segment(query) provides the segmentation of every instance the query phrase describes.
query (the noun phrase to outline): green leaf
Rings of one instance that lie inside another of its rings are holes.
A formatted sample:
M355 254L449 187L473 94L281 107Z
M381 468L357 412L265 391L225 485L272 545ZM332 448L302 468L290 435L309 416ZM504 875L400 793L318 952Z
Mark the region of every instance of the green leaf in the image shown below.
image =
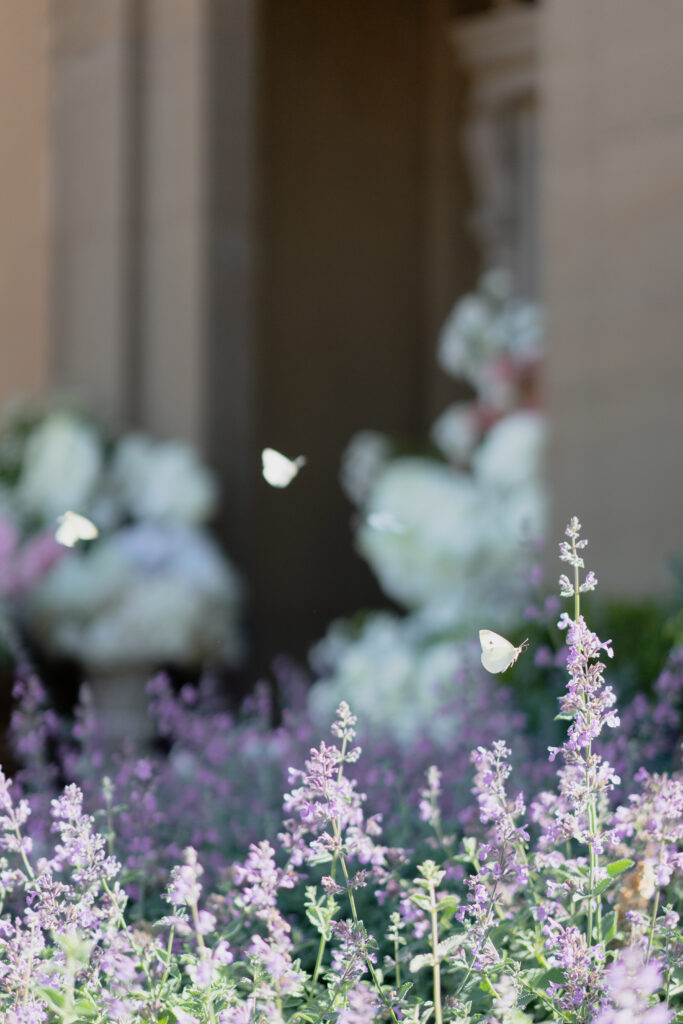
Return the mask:
M615 878L631 868L635 865L635 861L625 858L614 862L606 866L606 870L611 878Z
M448 956L458 948L459 948L464 939L464 935L460 934L450 936L438 943L437 949L437 953L440 958Z
M64 1010L66 1003L66 997L65 993L49 988L40 987L38 991L41 997L54 1009L61 1014Z
M614 940L617 934L617 921L618 915L613 911L603 917L603 940L605 944L607 944Z
M434 967L434 958L431 953L429 954L421 954L412 958L409 965L409 969L411 973L415 973L427 966L430 967Z
M432 908L431 898L425 894L416 893L410 896L410 901L420 908L429 912Z
M98 1009L92 1001L87 996L76 1000L74 1004L74 1010L78 1017L88 1019L95 1018L99 1013Z
M582 892L578 892L573 895L573 902L579 902L586 899L601 895L613 882L613 878L607 878L598 883L592 890Z
M476 838L472 837L464 837L462 843L465 852L469 858L473 860L476 856L477 844Z
M540 969L527 972L524 981L525 985L532 989L537 995L544 996L547 988L551 982L561 984L564 980L564 974L561 968L552 968L548 969L540 968Z

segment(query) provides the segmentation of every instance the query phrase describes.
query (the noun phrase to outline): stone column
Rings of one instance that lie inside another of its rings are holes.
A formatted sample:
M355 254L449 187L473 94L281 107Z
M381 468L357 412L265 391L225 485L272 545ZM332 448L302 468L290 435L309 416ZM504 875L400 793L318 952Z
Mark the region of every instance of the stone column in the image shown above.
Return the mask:
M99 414L120 423L130 416L129 362L130 284L128 243L131 230L133 184L130 174L135 137L131 131L130 43L135 27L136 4L130 0L56 0L49 5L51 44L50 60L52 107L52 185L54 206L53 285L53 351L54 383L64 390L85 396Z
M228 450L244 458L245 424L251 415L248 376L251 340L251 202L252 188L254 0L54 0L51 10L54 157L52 169L56 223L53 257L55 271L54 360L56 384L81 396L118 426L140 426L160 436L183 436L213 455ZM244 474L223 455L217 462L241 495Z
M0 4L0 168L2 175L0 195L0 222L2 229L0 248L0 405L18 394L32 395L45 390L48 371L49 272L48 249L50 205L48 187L49 138L48 127L48 83L46 55L48 35L48 0L24 0L20 3Z
M675 0L644 4L638 0L548 0L542 8L542 141L541 162L544 294L549 314L549 355L545 398L552 419L553 446L549 467L554 505L552 536L556 537L571 514L579 515L592 542L590 563L602 578L603 591L626 597L662 592L671 587L666 560L683 552L683 269L683 6Z
M210 120L208 109L208 6L205 0L146 0L140 17L141 53L138 94L139 114L139 245L137 286L138 402L137 418L140 424L159 436L180 436L203 447L206 441L209 341L207 337L207 238L210 228L207 218L207 193Z

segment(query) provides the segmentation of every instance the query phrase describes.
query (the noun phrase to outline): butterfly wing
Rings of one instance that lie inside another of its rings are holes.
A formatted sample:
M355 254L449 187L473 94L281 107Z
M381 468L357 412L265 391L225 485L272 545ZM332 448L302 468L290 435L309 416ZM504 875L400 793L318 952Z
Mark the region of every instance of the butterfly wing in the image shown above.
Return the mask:
M61 545L72 548L80 540L91 540L97 538L99 531L95 524L85 517L70 510L58 517L58 526L55 532L55 538Z
M484 668L492 674L502 673L513 664L519 655L520 649L516 648L511 642L493 631L483 629L478 632L482 650L481 661Z
M291 460L276 450L271 448L265 448L262 452L262 474L267 483L274 487L281 488L287 487L297 475L300 469L307 463L303 455Z
M262 470L263 476L267 483L274 487L283 488L289 485L298 472L298 466L291 460L272 448L265 448L262 453Z

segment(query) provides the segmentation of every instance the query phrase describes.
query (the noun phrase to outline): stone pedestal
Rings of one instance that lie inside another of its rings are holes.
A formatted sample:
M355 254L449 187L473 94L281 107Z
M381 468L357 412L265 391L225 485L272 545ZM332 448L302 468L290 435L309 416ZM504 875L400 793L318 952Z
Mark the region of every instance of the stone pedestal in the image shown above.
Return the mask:
M97 720L97 730L109 755L116 752L131 743L139 749L143 749L151 743L156 734L154 723L148 712L148 698L145 687L155 673L153 667L140 665L136 667L104 669L100 667L86 667L84 674L84 685L87 689L91 705Z

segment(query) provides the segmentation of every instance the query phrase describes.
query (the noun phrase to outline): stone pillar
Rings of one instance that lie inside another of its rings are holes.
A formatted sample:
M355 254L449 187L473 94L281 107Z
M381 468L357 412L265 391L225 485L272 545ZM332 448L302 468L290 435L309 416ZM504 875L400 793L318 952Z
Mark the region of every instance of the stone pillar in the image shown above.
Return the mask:
M208 361L207 314L207 167L210 125L208 113L208 16L206 0L146 0L140 16L141 53L138 94L139 146L140 154L138 183L139 243L137 290L138 400L137 419L142 426L159 436L181 436L203 447L206 439Z
M48 81L46 55L48 36L48 0L23 0L18 4L0 4L0 168L2 172L2 186L0 190L0 223L2 227L0 246L0 405L18 394L32 395L42 392L46 386L49 358L49 281L48 240L50 231L48 177L49 145L48 120Z
M549 355L545 398L552 420L553 444L549 466L554 506L551 536L556 537L571 514L578 514L592 543L590 563L602 578L603 591L627 597L661 592L671 588L666 559L683 552L683 270L683 6L675 0L644 4L638 0L548 0L542 8L542 147L541 156L544 294L549 314Z
M160 436L183 436L206 450L212 430L221 434L217 448L242 451L250 394L243 368L232 374L229 366L248 365L250 345L252 190L254 0L55 0L51 10L54 160L52 170L56 212L54 352L55 383L80 395L118 425L143 427ZM234 468L223 457L218 463L236 483ZM225 427L230 427L230 444L225 443Z
M131 236L133 182L130 175L135 138L130 129L130 41L136 26L134 0L56 0L49 5L51 38L52 148L52 185L54 206L53 285L53 348L54 384L79 396L84 395L98 413L119 423L129 419L132 392L129 387L130 319L130 280L128 243Z

